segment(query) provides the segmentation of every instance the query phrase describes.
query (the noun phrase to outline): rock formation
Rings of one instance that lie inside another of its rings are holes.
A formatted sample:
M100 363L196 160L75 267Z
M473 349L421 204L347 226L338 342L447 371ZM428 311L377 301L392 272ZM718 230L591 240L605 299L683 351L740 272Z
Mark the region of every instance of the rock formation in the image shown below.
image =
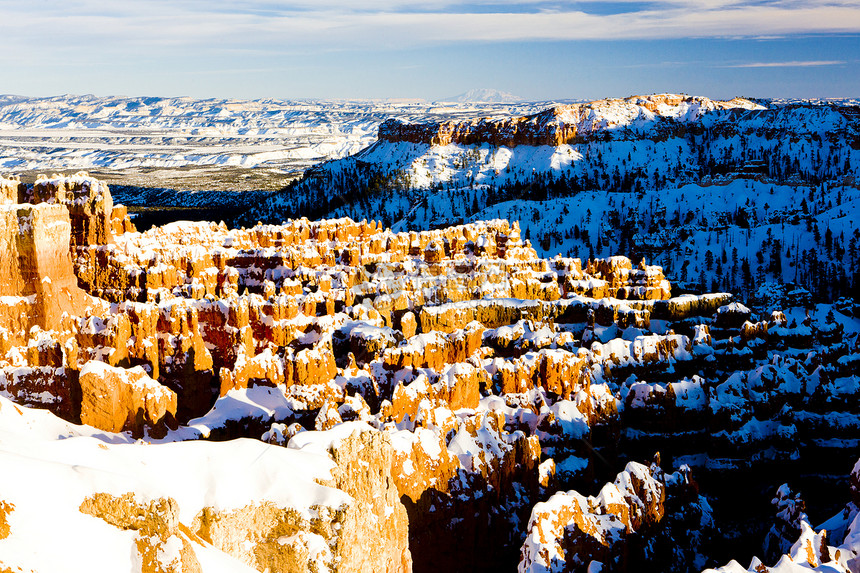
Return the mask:
M651 563L657 554L677 552L677 545L695 549L694 539L710 521L708 503L700 498L689 476L689 467L667 477L656 464L649 467L631 461L612 483L605 484L596 497L586 497L574 491L556 493L545 502L539 503L533 509L528 528L528 534L521 550L521 558L518 570L522 573L545 571L573 572L578 571L632 571ZM675 519L692 505L699 511L698 519L687 524L690 530L673 530L665 525L671 520L667 507L667 487L674 487L675 501ZM665 565L687 565L682 561Z
M828 520L818 528L813 528L803 510L803 503L799 495L784 484L777 491L773 503L777 509L776 521L767 538L765 549L770 554L765 560L776 564L769 567L757 557L753 557L749 567L745 568L734 560L722 567L708 570L704 573L753 573L807 570L850 573L860 570L860 509L857 504L860 491L857 486L860 469L859 460L850 475L851 500L844 509Z
M0 206L0 264L4 270L0 283L0 315L6 337L19 342L34 325L51 330L59 328L63 313L73 314L85 310L87 305L96 303L78 288L68 247L71 233L68 210L60 205L43 205L13 204Z
M186 573L196 573L202 571L187 533L180 528L177 503L173 498L161 498L145 504L136 501L133 494L129 493L119 497L104 493L97 493L83 501L80 507L80 512L100 519L121 530L135 530L135 545L139 555L141 573L169 573L179 571ZM179 545L179 550L171 553L164 548L169 545Z
M387 434L373 429L365 424L357 422L342 424L328 433L302 432L288 445L297 449L324 447L337 465L333 478L334 486L350 495L354 501L345 512L335 554L339 570L369 573L380 571L395 573L409 573L412 569L412 560L409 548L409 524L405 508L400 501L392 474L394 467L394 450Z
M166 430L165 426L176 426L175 419L177 407L177 398L174 392L150 378L140 366L128 369L112 367L100 361L89 361L82 367L79 377L82 398L81 409L81 423L86 424L112 432L130 430L135 437L142 437L145 425L149 427L153 433L165 434Z
M336 571L411 571L406 512L391 478L391 446L385 434L361 424L343 424L331 432L304 432L303 448L285 448L245 439L221 443L198 441L154 445L97 430L53 420L0 398L0 426L4 440L0 455L4 470L0 478L0 566L4 570L77 571L122 569L150 573L215 571L269 571L273 573L332 573ZM41 551L47 534L62 553ZM18 441L4 441L8 432ZM47 514L54 520L44 524Z
M186 541L199 557L203 544L257 570L427 571L467 569L475 571L546 566L581 570L598 561L608 570L659 569L694 571L715 563L708 541L717 526L690 473L713 489L736 470L763 472L802 456L838 457L860 435L857 331L846 313L821 309L755 312L722 293L675 296L660 268L620 257L602 259L540 258L520 234L519 224L494 220L427 231L396 233L375 222L297 220L234 230L215 223L176 222L137 234L99 181L82 176L39 180L32 188L7 179L4 193L42 201L36 205L5 205L7 235L0 256L11 270L1 285L4 336L0 340L0 395L28 407L41 407L109 442L148 440L153 451L185 444L226 449L251 437L274 458L284 444L330 469L316 484L339 499L306 515L265 495L230 508L192 504L165 486L142 500L124 500L122 490L89 491L86 510L125 532L136 529L110 512L133 516L161 512L134 551L155 570L177 563L194 570ZM150 543L177 548L177 561L152 561ZM630 462L650 456L661 451L668 472ZM625 468L596 498L577 494L605 482ZM172 525L173 497L179 507L179 525Z
M68 211L72 226L71 247L108 244L112 237L111 219L114 214L112 198L107 185L96 179L88 177L85 173L79 173L72 177L58 176L39 178L32 187L28 188L25 195L27 202L35 204L46 203L64 205Z
M703 111L718 109L755 109L756 105L750 101L739 98L729 101L714 101L707 98L669 94L659 94L618 99L599 100L583 104L558 105L538 114L526 117L418 124L406 124L396 120L388 120L380 124L378 138L384 142L406 142L440 146L452 144L469 145L480 143L487 143L494 146L543 145L555 146L579 142L599 132L625 126L633 118L640 117L647 121L664 121L668 123L678 112L679 106ZM615 113L605 113L610 108L617 108ZM606 117L618 117L614 122Z

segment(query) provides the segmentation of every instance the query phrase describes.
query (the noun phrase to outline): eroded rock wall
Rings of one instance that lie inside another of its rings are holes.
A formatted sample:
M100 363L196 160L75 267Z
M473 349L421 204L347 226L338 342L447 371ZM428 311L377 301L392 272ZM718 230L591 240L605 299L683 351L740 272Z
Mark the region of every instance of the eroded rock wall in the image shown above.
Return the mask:
M0 264L4 270L0 282L0 312L3 318L2 326L12 340L18 340L33 326L54 330L60 326L64 313L74 315L83 311L94 302L78 287L68 247L71 233L68 211L61 205L19 205L0 205Z
M738 108L743 109L756 108L752 102L739 98L729 101L716 101L701 97L669 94L657 94L648 96L636 96L625 99L609 99L580 104L558 105L532 116L515 118L483 119L458 122L450 121L439 123L406 124L396 120L387 120L379 126L378 140L389 142L406 142L438 146L453 144L470 145L486 143L494 146L541 145L554 146L577 143L601 132L624 126L632 118L641 117L646 121L654 122L661 120L668 124L681 106L706 110Z

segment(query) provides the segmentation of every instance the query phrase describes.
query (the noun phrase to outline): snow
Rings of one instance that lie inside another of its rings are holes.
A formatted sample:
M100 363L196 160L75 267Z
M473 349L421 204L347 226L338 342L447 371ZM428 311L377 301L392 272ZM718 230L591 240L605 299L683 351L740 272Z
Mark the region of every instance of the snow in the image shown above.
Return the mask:
M731 313L735 313L750 314L751 310L742 304L738 302L733 302L729 304L722 306L717 309L717 314Z
M292 450L317 454L322 456L337 448L340 443L351 436L356 432L360 433L370 431L374 429L365 422L354 421L341 423L329 430L325 431L308 431L302 432L290 439L287 447Z
M847 529L847 533L842 543L836 547L829 545L830 539L826 530L815 531L804 516L800 522L800 535L787 554L781 556L775 565L765 568L772 573L800 573L812 570L839 573L855 573L858 564L857 557L860 552L860 536L855 535L860 528L860 515L856 516ZM744 573L748 571L754 573L765 569L764 564L755 556L746 570L738 562L733 560L725 566L714 569L708 569L704 573Z
M810 319L819 329L826 324L828 313L833 312L835 324L842 325L844 335L851 335L860 333L860 317L853 317L845 314L836 309L832 304L817 303L811 306ZM800 326L806 318L807 309L802 307L792 307L784 310L787 320L790 325L793 321Z
M287 419L293 411L282 387L253 386L249 388L229 390L225 395L218 398L212 409L203 416L189 421L187 427L182 427L176 432L171 433L169 439L175 439L181 437L186 439L198 436L208 437L213 429L222 428L230 421L240 421L246 419L275 419L280 420Z
M543 105L509 102L479 104L466 102L444 109L431 103L415 102L407 104L381 101L341 101L217 100L213 99L69 96L9 99L0 95L0 169L20 171L47 171L63 169L141 169L216 166L279 170L284 173L299 172L318 162L354 154L374 141L378 125L387 118L396 117L408 120L454 118L473 113L516 115L538 111Z
M589 459L571 455L560 461L557 461L555 466L557 474L563 475L567 474L573 476L578 476L587 469L589 463Z
M136 366L128 369L110 366L106 363L95 360L90 360L84 364L80 371L80 377L93 376L103 379L109 377L117 378L125 384L131 385L137 391L145 395L159 395L170 391L161 384L149 377L142 366Z
M373 340L384 340L388 345L392 345L396 342L393 328L387 327L382 327L374 326L362 321L349 321L340 329L343 333L355 338L368 341Z
M451 98L442 99L443 102L448 101L462 103L484 103L488 102L497 103L512 103L522 101L522 98L509 93L493 89L481 88L476 88L467 91Z
M219 442L192 441L154 445L130 442L124 435L111 435L61 421L47 412L20 408L0 396L0 488L4 499L16 507L9 516L11 535L0 541L0 554L8 563L43 572L109 572L132 568L134 532L120 530L99 519L81 513L78 509L85 498L102 491L118 497L131 491L140 502L169 496L178 501L180 521L188 525L205 506L226 512L266 501L284 508L293 508L308 520L316 515L315 506L322 505L337 508L351 501L342 491L319 485L319 481L330 480L334 462L326 455L277 447L248 439ZM218 570L244 570L212 549L205 548L198 554ZM45 539L51 539L51 551L44 551Z
M575 491L557 492L544 502L537 503L532 510L518 568L519 573L539 573L549 571L572 570L577 563L583 564L588 557L574 552L565 553L566 528L572 527L605 546L612 547L614 542L629 532L626 525L611 508L615 504L628 505L633 504L640 505L660 497L658 488L663 488L645 466L631 461L617 476L614 482L605 484L596 497L586 497ZM645 499L626 500L628 492L637 491L632 487L633 475L644 491Z
M693 380L685 380L669 384L675 394L675 405L679 408L690 410L703 411L708 407L708 399L707 394L700 378L694 376Z
M565 439L572 440L581 439L587 437L590 431L587 418L580 411L577 407L575 402L568 400L560 400L551 406L550 410L555 416L557 421L560 423Z
M860 203L860 191L849 179L860 179L860 153L846 144L855 128L835 106L821 102L790 107L776 103L765 112L756 105L738 100L729 103L730 110L696 97L673 106L658 105L655 113L643 107L644 99L593 105L582 120L588 129L581 129L579 111L566 118L564 112L552 121L576 123L579 134L601 129L616 135L573 144L507 147L487 144L434 146L404 142L380 141L354 156L319 166L334 178L352 177L358 160L396 179L402 188L360 204L350 203L333 209L329 215L381 219L397 230L424 229L458 222L502 218L520 222L523 240L529 240L542 257L561 253L583 259L644 252L672 278L701 290L726 290L752 296L757 285L768 280L797 284L814 291L811 252L839 269L850 269L849 241L860 231L860 219L852 216ZM277 218L277 213L294 209L301 197L278 197L254 210L256 218ZM549 183L537 191L519 188L535 175L545 182L562 178L579 180L582 190L555 191ZM768 157L771 174L750 176L741 172L745 162ZM675 135L679 122L695 122L708 136ZM828 249L824 237L828 229L844 250ZM729 173L708 175L713 166ZM791 136L773 137L777 131Z
M649 361L662 360L689 360L693 357L687 350L689 339L682 335L645 335L635 337L631 342L620 338L615 338L603 344L599 342L593 342L590 349L594 354L621 366Z

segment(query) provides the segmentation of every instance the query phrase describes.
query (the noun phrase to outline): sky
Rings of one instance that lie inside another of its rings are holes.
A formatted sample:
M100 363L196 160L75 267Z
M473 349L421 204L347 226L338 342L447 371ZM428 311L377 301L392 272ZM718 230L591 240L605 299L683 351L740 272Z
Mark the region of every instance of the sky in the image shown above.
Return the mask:
M529 100L592 99L661 92L687 93L712 97L860 97L860 0L698 0L614 1L474 0L470 2L393 0L300 0L292 3L273 0L0 0L0 93L39 96L66 94L181 96L226 98L333 99L403 98L444 99L475 88L497 89Z

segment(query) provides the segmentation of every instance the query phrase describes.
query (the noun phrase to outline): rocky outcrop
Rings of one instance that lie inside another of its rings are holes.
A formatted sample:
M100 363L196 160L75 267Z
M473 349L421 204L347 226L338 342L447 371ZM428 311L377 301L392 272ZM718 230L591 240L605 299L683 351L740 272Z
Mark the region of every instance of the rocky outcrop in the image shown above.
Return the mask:
M805 512L805 505L799 493L792 491L787 484L783 484L777 490L771 504L775 506L776 512L776 519L764 542L763 549L763 555L766 560L775 562L784 554L790 552L793 545L797 538L802 534L804 521L808 524L809 519Z
M8 516L15 508L14 504L1 500L0 501L0 539L4 539L9 536L10 528L8 521Z
M401 502L392 473L395 469L394 450L386 433L368 429L359 429L343 439L332 441L328 449L330 455L337 465L334 475L336 487L350 495L354 501L346 513L339 541L338 555L340 566L339 570L360 573L386 572L391 573L409 573L412 569L412 559L409 547L409 522L406 510ZM306 440L313 440L315 436L309 434L301 436ZM344 435L342 427L339 432Z
M619 257L584 261L568 258L541 259L521 238L518 224L488 221L423 232L395 233L374 222L299 220L232 230L221 224L182 222L137 233L123 223L122 209L112 209L109 241L102 239L97 207L82 211L90 219L69 257L71 228L62 205L9 206L9 268L0 302L7 307L0 345L0 394L24 405L47 408L63 418L119 434L113 440L224 440L223 447L249 437L275 444L306 444L333 468L325 487L351 496L306 513L268 498L227 508L206 505L183 521L191 534L259 570L419 571L505 569L518 560L532 509L561 490L586 491L607 480L630 459L644 459L659 448L674 467L689 463L710 487L735 469L781 468L801 454L837 459L860 435L857 345L850 320L838 310L757 314L723 293L674 296L661 268ZM713 520L686 468L665 477L657 466L642 471L634 464L599 502L571 495L555 499L570 515L550 527L573 570L601 561L607 569L656 568L693 571L704 567ZM27 315L53 286L60 284L88 304L70 306L55 320L33 325ZM38 188L49 203L63 194L106 207L107 187L64 179ZM31 240L33 256L21 257L19 235L30 221L55 232L50 241ZM528 559L549 560L542 547ZM493 547L492 556L475 552L474 547ZM75 289L74 276L94 298ZM687 531L687 545L674 548Z
M659 453L650 467L631 461L612 483L605 484L596 496L584 496L575 491L559 492L534 507L529 523L527 536L522 546L519 567L519 572L552 571L638 571L644 568L660 570L699 570L705 562L703 538L715 532L709 503L701 496L687 466L672 474L665 474L659 468Z
M0 283L0 319L8 337L18 341L33 326L49 329L59 329L63 313L74 315L84 312L94 302L78 288L68 248L71 230L68 211L61 205L0 205L0 264L4 270Z
M467 365L444 372L434 385L421 376L407 384L400 384L393 390L393 404L383 406L382 413L389 421L383 429L389 432L395 448L393 477L409 515L411 548L415 571L430 571L463 567L472 570L490 570L510 560L519 541L510 524L524 521L531 505L537 498L540 476L538 469L541 453L538 440L521 432L511 432L506 426L505 416L494 412L474 411L477 406L478 388L470 378L480 371ZM497 547L497 555L483 557L468 550L476 545Z
M740 327L749 320L751 313L750 309L739 303L735 302L717 309L715 327L720 328L729 328L736 329Z
M715 101L700 97L669 94L659 94L647 96L636 96L625 99L606 99L583 104L558 105L535 115L526 117L418 124L408 124L395 120L387 120L379 126L378 139L385 142L407 142L438 146L453 144L470 145L486 143L494 146L541 145L555 146L582 142L603 132L624 128L635 119L641 118L650 123L669 122L678 117L678 107L695 108L701 113L717 109L753 109L757 106L750 101L738 98L730 101Z
M326 453L332 434L309 433L313 445L298 451L246 439L218 443L198 440L158 445L63 422L46 413L19 407L0 397L0 459L4 502L0 504L0 564L12 570L62 571L115 570L173 572L256 570L277 573L332 573L336 571L410 571L405 512L390 477L390 448L384 435L364 425L369 436L351 438L346 424L337 437L338 464ZM45 531L61 524L64 538L58 541L65 551L52 555L39 550L45 544ZM46 524L47 515L55 520Z
M0 393L14 400L21 405L47 409L65 420L80 421L81 398L77 372L67 370L61 363L55 366L22 366L15 368L4 368L0 373Z
M80 289L73 264L80 248L103 245L112 241L110 218L114 209L107 185L82 173L70 178L59 176L52 179L42 178L30 187L15 179L0 179L0 197L5 199L0 206L0 263L6 271L0 279L0 325L10 342L20 344L26 341L27 332L34 326L49 330L67 330L69 325L61 324L64 314L71 317L85 314L90 306L103 306ZM131 230L126 214L120 208L116 214L120 221L114 227Z
M112 242L112 231L111 218L113 214L113 202L107 184L90 177L85 173L81 172L71 177L56 175L51 178L46 177L38 178L32 188L28 188L26 195L27 202L35 204L43 203L60 204L67 208L72 227L71 240L71 247L94 245L104 245Z
M681 514L683 507L691 502L698 507L707 507L707 503L699 500L694 484L684 472L665 477L657 465L649 467L631 461L613 482L605 485L597 496L586 497L574 491L556 493L546 501L535 505L529 522L528 534L522 547L519 568L520 573L543 571L636 571L647 560L650 568L673 567L688 567L695 564L679 562L658 564L653 558L669 549L668 554L674 553L673 545L685 543L683 538L673 539L672 535L682 535L683 531L670 531L664 526L669 516L666 508L668 484L678 498L693 495L683 503L676 503L675 512ZM697 532L703 527L700 520L691 524Z
M124 205L115 204L112 208L110 216L110 233L114 236L123 234L129 232L136 232L136 228L129 217L127 207Z
M0 177L0 204L16 204L25 202L26 190L27 189L26 185L21 182L20 178L10 178Z
M90 361L85 364L81 370L79 379L82 397L80 418L81 422L110 432L120 432L129 429L135 437L142 437L145 427L149 428L150 433L157 437L164 435L168 427L176 427L177 397L174 392L151 379L141 367L126 369L112 367L102 362Z
M202 569L190 541L190 532L179 522L177 502L171 498L163 498L145 503L137 501L131 492L118 497L105 493L97 493L83 501L80 507L80 512L100 519L121 530L135 532L135 544L140 562L140 573L202 573Z

